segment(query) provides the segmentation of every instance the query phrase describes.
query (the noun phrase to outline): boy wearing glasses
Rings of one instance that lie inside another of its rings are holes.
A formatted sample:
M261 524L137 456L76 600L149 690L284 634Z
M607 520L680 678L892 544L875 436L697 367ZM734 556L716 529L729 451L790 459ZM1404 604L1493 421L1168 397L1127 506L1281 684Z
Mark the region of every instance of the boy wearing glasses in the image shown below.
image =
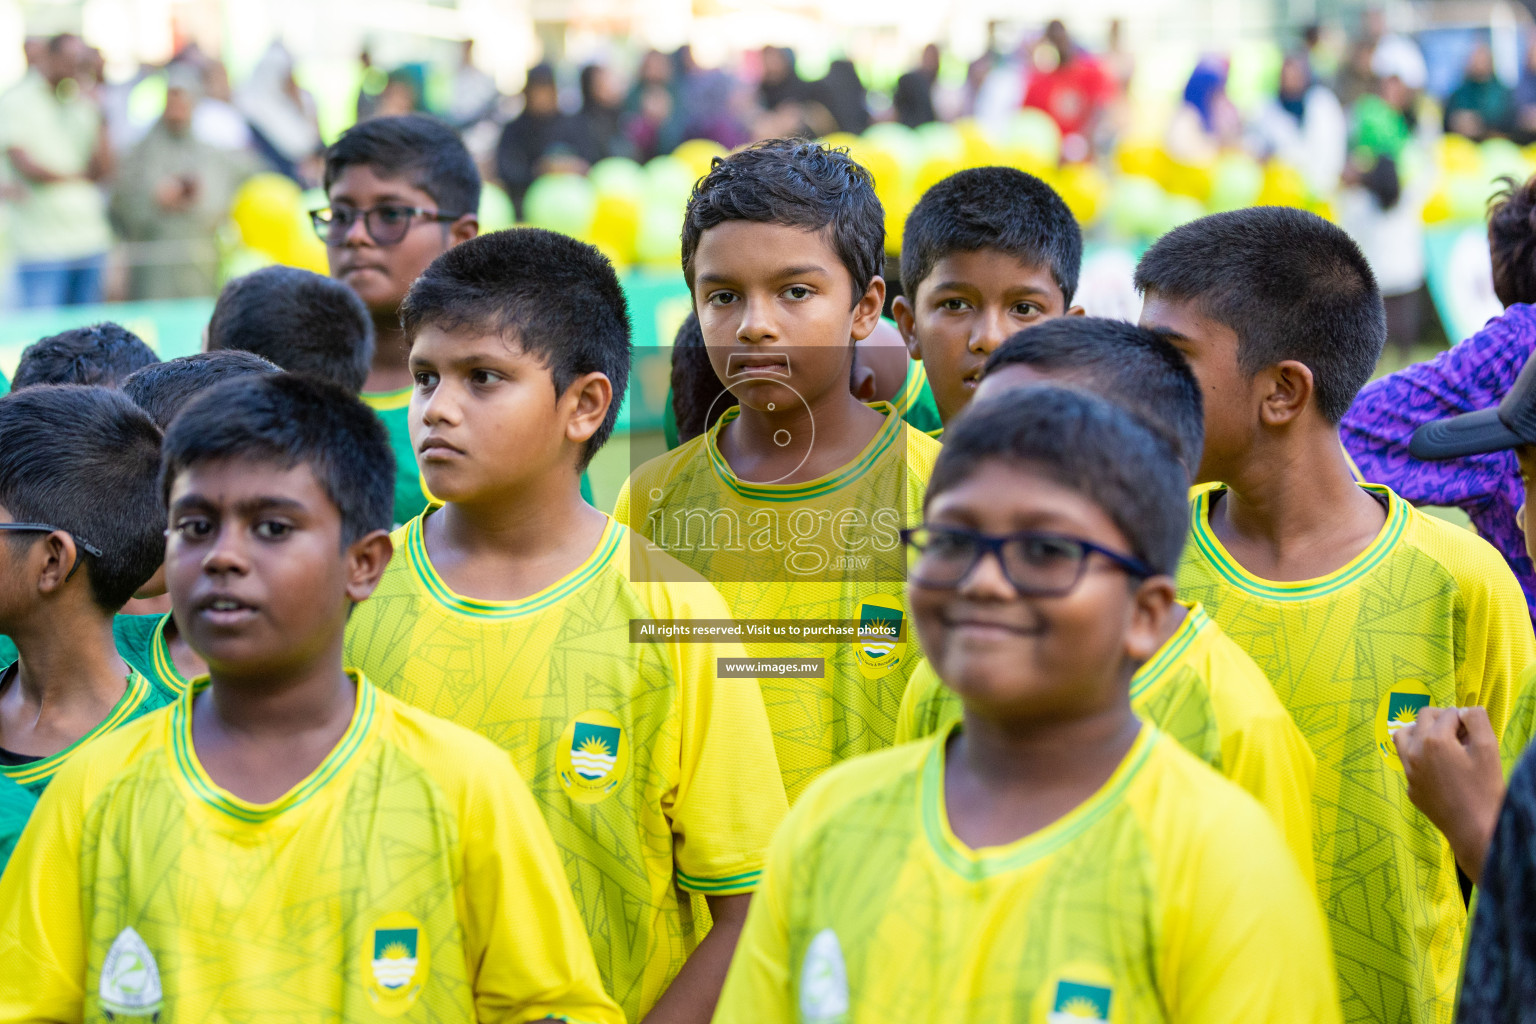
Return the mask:
M795 805L776 838L715 1018L721 1024L802 1021L968 1020L1271 1021L1335 1022L1339 1013L1322 921L1305 882L1270 820L1253 800L1133 713L1128 695L1133 672L1154 653L1175 597L1173 575L1186 532L1186 477L1168 443L1102 398L1041 386L980 402L950 425L925 498L923 527L908 531L910 608L927 656L964 703L963 718L932 739L865 756L829 770Z
M71 755L89 741L167 702L171 698L124 662L113 640L113 617L158 568L164 551L164 512L158 484L160 432L146 414L120 392L102 387L37 385L0 399L0 632L14 640L19 657L0 671L0 775L35 794L40 793Z
M1176 601L1161 631L1157 652L1137 670L1130 691L1132 709L1250 794L1270 813L1309 882L1313 871L1311 804L1316 757L1256 664L1197 603ZM1056 319L1015 334L988 357L973 396L978 402L1028 384L1057 383L1093 393L1132 413L1172 445L1187 474L1199 463L1203 437L1202 406L1198 385L1185 360L1165 339L1122 321L1073 316ZM961 717L961 701L926 661L915 670L898 716L897 743L934 735Z
M1510 567L1486 541L1415 509L1384 486L1356 483L1339 442L1339 422L1372 372L1387 334L1382 302L1371 268L1349 235L1315 215L1290 208L1258 207L1202 218L1166 234L1141 258L1135 280L1145 299L1140 321L1184 353L1205 394L1205 439L1197 482L1222 482L1193 501L1192 535L1177 576L1181 595L1199 601L1266 674L1317 756L1313 821L1317 894L1328 918L1346 1021L1442 1021L1451 1019L1466 925L1465 903L1452 851L1433 824L1413 807L1394 736L1426 707L1484 707L1495 735L1503 731L1517 677L1536 657L1528 611Z
M384 420L397 459L394 522L405 523L425 510L428 500L410 441L408 418L411 384L408 362L410 345L400 326L400 307L411 284L439 254L477 234L481 182L474 161L456 133L443 122L423 114L366 120L345 132L326 152L323 181L330 206L311 214L317 232L326 245L331 275L349 286L362 299L374 321L374 358L360 397Z

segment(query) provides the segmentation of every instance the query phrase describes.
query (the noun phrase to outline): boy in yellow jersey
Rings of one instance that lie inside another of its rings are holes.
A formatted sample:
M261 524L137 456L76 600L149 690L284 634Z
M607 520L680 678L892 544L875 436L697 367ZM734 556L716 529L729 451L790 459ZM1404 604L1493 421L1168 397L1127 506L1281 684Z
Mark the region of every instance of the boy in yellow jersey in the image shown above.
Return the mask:
M1255 797L1271 815L1309 881L1312 875L1311 797L1316 758L1252 659L1232 642L1199 605L1176 601L1166 622L1158 651L1139 669L1131 684L1132 709ZM1203 434L1200 392L1185 360L1166 341L1130 323L1070 316L1022 331L991 353L974 394L978 401L1026 384L1053 383L1077 387L1103 397L1135 415L1172 445L1181 464L1190 472L1200 458ZM917 668L903 701L897 742L933 735L961 717L960 696L942 684L928 661Z
M19 654L0 669L0 774L38 794L83 744L170 700L121 655L113 635L113 617L156 570L163 550L163 507L158 485L160 432L147 416L121 393L101 387L36 385L0 399L0 632L13 641Z
M873 331L882 307L883 215L868 172L841 151L792 139L752 146L717 164L695 187L683 228L683 263L710 363L737 403L703 434L632 472L616 504L615 517L638 532L642 549L665 549L718 587L734 617L770 631L746 634L746 648L764 671L762 685L785 788L791 803L814 777L839 760L891 744L899 702L919 652L905 625L905 567L897 531L918 519L923 485L940 445L902 421L889 404L864 405L850 390L855 342Z
M633 622L729 618L717 591L663 554L639 549L622 526L581 500L578 475L611 434L628 379L631 355L625 299L611 265L595 248L548 231L522 229L481 236L446 253L421 276L403 307L415 384L411 417L419 459L433 493L445 501L394 534L398 553L373 599L358 610L348 628L348 657L390 694L480 732L510 752L550 824L607 987L633 1021L704 1021L712 1011L773 831L786 808L756 677L728 678L717 662L743 655L737 643L652 641L631 631Z
M149 415L163 432L178 412L196 395L224 380L242 376L279 373L281 368L259 356L239 349L200 353L146 366L122 381L122 392ZM170 612L154 615L118 615L112 622L118 649L126 662L145 675L152 684L174 698L187 690L190 680L207 672L206 662L184 641ZM138 593L139 597L166 596L163 565Z
M1504 725L1515 680L1536 652L1519 586L1496 550L1468 532L1418 512L1384 487L1356 483L1338 442L1338 422L1375 364L1386 335L1381 299L1369 266L1347 234L1311 213L1265 206L1204 218L1168 233L1143 256L1135 279L1145 298L1141 324L1166 336L1188 359L1204 390L1206 439L1197 481L1222 481L1193 501L1193 535L1178 574L1181 594L1197 600L1262 669L1316 753L1314 835L1318 894L1330 924L1346 1020L1440 1022L1450 1019L1466 917L1454 859L1439 832L1411 803L1392 735L1424 707L1483 706L1497 732Z
M164 484L169 513L167 579L178 622L211 670L174 704L82 750L43 797L0 883L0 1019L50 1021L267 1019L620 1022L622 1015L603 991L552 841L525 786L503 753L481 738L381 694L361 673L343 668L343 632L349 612L372 591L392 553L388 536L393 476L386 432L361 401L330 384L286 374L227 381L188 405L165 438Z
M979 383L982 367L991 353L1015 332L1052 318L1083 314L1082 307L1072 305L1082 261L1082 232L1068 207L1050 186L1030 174L1004 166L967 169L944 179L926 191L906 220L901 247L901 294L891 308L913 361L921 361L942 422L947 425L964 408Z
M1174 600L1173 572L1185 533L1185 477L1170 446L1125 412L1090 394L1039 386L979 404L951 424L928 491L923 526L910 532L912 615L929 658L964 701L963 720L934 737L832 768L800 799L778 835L716 1019L721 1024L809 1021L1006 1024L1019 1020L1337 1022L1339 1013L1322 921L1307 886L1272 823L1252 799L1132 713L1127 692L1135 667L1153 655Z
M361 396L386 424L396 459L395 523L406 523L425 509L429 501L415 459L407 416L412 379L408 368L409 342L400 326L400 307L411 285L437 256L477 234L481 180L473 159L453 128L426 114L370 119L347 130L326 150L323 182L330 207L314 215L316 230L326 244L330 274L350 287L365 303L374 321L373 359Z

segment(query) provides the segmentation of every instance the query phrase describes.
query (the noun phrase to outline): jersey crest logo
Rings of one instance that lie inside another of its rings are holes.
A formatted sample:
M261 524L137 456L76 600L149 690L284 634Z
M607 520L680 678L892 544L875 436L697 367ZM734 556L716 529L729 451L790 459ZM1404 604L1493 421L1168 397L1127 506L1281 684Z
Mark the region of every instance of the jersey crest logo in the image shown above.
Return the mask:
M98 991L100 1003L108 1020L123 1018L146 1018L158 1020L163 998L157 962L144 940L132 927L124 927L110 947L102 966Z
M900 598L889 595L875 595L863 599L859 608L859 630L856 651L861 674L867 679L878 679L901 666L906 661L907 643L901 637L904 624L904 613Z
M802 1021L808 1024L836 1024L847 1019L850 1003L846 966L840 944L835 932L828 927L815 935L808 947L803 961L800 979L799 1001Z
M1110 1020L1110 1011L1112 1000L1112 988L1064 979L1057 981L1047 1024L1082 1024L1086 1021L1106 1022Z
M371 931L364 952L368 992L375 1009L383 1016L398 1016L406 1012L415 1002L423 988L430 968L429 949L419 921L408 913L398 912L383 916Z
M1432 696L1427 688L1420 681L1398 681L1380 702L1375 722L1375 736L1380 752L1390 766L1402 771L1402 766L1393 737L1398 730L1415 722L1420 712L1432 704Z
M614 791L626 775L629 763L629 744L618 718L607 712L593 710L579 715L568 725L557 748L556 765L561 784L572 799L585 803L596 803Z

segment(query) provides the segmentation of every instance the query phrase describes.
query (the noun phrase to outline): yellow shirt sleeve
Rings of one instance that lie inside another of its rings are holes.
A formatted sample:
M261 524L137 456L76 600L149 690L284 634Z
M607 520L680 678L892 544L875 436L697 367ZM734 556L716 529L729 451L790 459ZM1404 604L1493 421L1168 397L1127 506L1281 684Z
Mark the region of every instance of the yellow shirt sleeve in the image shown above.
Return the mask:
M1465 637L1457 653L1456 687L1459 706L1484 706L1496 735L1502 735L1522 672L1536 660L1536 640L1522 590L1504 560L1490 545L1449 524L1433 521L1430 528L1440 531L1441 537L1425 536L1430 543L1439 540L1446 545L1440 559L1459 581L1461 600L1457 632ZM1452 535L1459 543L1455 548L1443 540L1444 531L1456 531Z
M1522 675L1508 720L1504 728L1500 742L1500 752L1503 774L1508 778L1536 732L1536 664Z
M959 709L959 699L950 694L947 701L945 687L928 661L924 658L914 668L903 695L896 720L894 743L901 744L925 738L932 735L959 715L946 713ZM953 708L945 707L951 703Z
M787 827L780 831L771 848L762 884L754 897L718 1002L713 1024L789 1024L797 1020L791 998L790 958L787 902L792 856Z
M1309 887L1315 886L1315 852L1313 843L1312 806L1316 759L1308 742L1274 694L1270 683L1250 657L1233 645L1231 650L1218 653L1211 670L1222 675L1218 685L1211 685L1212 702L1219 726L1223 774L1255 798L1269 814L1294 857Z
M680 775L669 813L675 838L674 855L679 886L709 897L750 893L758 887L767 848L787 811L787 802L760 685L756 678L719 678L718 659L747 657L739 643L673 643L669 645L680 693ZM702 581L665 584L670 618L686 620L731 618L723 600L711 585Z
M0 1019L17 1024L80 1021L83 1013L86 955L79 865L84 813L80 764L66 764L42 795L0 881Z
M1157 868L1164 906L1164 959L1158 967L1169 1020L1190 1024L1242 1021L1257 1024L1340 1024L1341 1012L1329 941L1314 894L1267 816L1249 799L1235 794L1217 810L1219 825L1205 830L1207 841L1198 844L1170 843Z
M584 1024L623 1024L623 1014L604 989L556 847L534 800L505 753L488 745L476 754L484 763L468 774L460 825L464 864L459 913L464 928L466 957L471 971L477 1020L524 1022L554 1017Z

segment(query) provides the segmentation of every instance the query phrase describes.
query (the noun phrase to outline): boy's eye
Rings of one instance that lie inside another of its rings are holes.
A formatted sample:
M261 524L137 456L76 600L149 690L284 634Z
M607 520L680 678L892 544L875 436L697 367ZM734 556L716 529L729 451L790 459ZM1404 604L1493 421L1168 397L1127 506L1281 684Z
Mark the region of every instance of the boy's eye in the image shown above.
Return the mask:
M810 289L804 286L797 285L786 289L786 293L791 299L800 300L807 298L811 295Z
M736 297L733 293L723 291L719 291L709 295L707 300L711 305L720 306L728 305L735 301Z
M268 520L257 523L254 532L260 538L268 540L276 540L284 538L292 532L293 527L289 524L278 521Z
M389 205L376 207L372 214L386 225L395 226L408 219L412 212L409 208Z
M1027 317L1035 315L1040 312L1038 308L1030 303L1019 303L1014 308L1014 313L1019 316L1023 317Z
M436 373L425 371L419 371L414 374L414 380L416 387L424 389L434 387L438 379Z
M501 375L487 370L479 369L471 371L470 376L471 382L476 385L487 385L498 382L502 379Z
M212 525L207 519L187 517L177 520L172 527L177 533L186 538L195 539L206 537L212 532Z
M939 307L946 311L961 311L968 308L968 304L965 300L958 298L951 298L940 301Z

